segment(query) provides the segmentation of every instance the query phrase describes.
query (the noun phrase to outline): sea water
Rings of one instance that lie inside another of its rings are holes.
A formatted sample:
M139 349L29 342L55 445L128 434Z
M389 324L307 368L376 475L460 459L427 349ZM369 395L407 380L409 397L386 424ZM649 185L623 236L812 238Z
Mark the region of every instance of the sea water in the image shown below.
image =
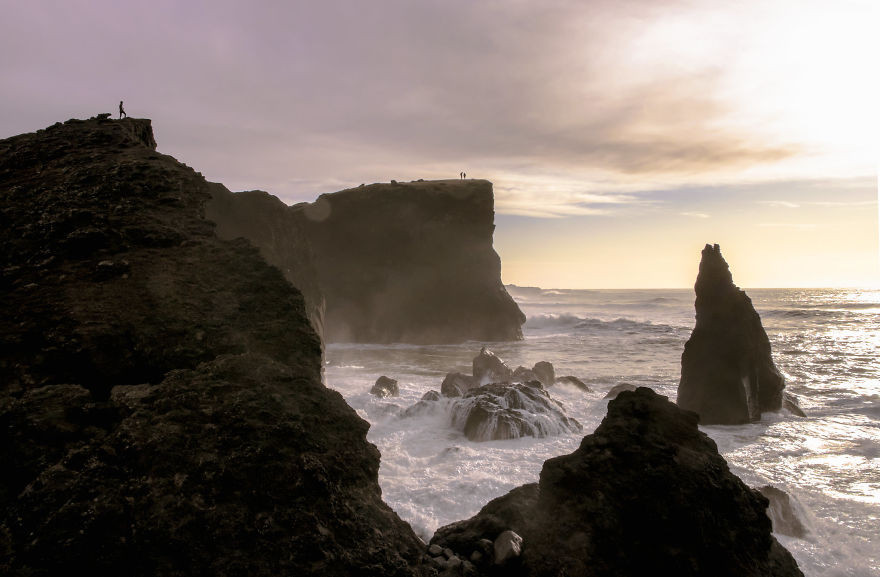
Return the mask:
M527 317L523 341L488 344L511 368L549 360L559 376L575 375L592 389L586 393L572 386L556 385L548 391L585 428L580 434L473 443L452 427L452 400L442 399L430 410L406 418L400 414L429 390L437 390L448 371L471 372L471 361L484 343L473 342L456 345L328 345L324 377L371 426L368 437L381 451L380 483L385 501L426 541L439 526L470 517L489 501L522 484L537 481L544 460L574 451L583 436L593 431L607 411L606 392L620 383L649 387L675 401L682 352L694 324L693 290L544 290L536 288L507 287ZM771 484L787 492L808 532L804 538L776 536L790 550L807 576L880 576L880 291L839 289L747 289L770 338L774 360L786 378L786 390L796 396L807 418L785 412L764 414L762 421L748 425L700 427L714 440L735 474L754 487ZM368 392L380 374L399 380L400 396L380 400Z

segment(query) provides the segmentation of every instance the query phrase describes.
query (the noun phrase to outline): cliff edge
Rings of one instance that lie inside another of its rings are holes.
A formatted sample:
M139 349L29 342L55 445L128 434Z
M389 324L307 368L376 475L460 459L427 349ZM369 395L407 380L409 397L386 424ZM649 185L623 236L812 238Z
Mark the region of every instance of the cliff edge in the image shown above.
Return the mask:
M146 575L416 575L423 548L417 536L382 500L378 482L379 452L365 439L368 426L340 397L321 384L321 341L308 321L304 297L245 240L221 240L202 212L216 186L171 157L157 153L149 119L111 120L101 115L88 121L74 120L0 141L0 217L0 296L0 527L0 573L13 575L108 574Z

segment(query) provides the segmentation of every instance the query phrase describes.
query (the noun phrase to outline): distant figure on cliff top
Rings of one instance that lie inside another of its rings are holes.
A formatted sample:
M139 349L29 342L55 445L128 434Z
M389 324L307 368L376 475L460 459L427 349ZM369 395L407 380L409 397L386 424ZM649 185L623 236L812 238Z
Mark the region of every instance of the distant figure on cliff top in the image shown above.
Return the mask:
M127 115L123 107L123 101L120 101L119 106L119 119L123 119L123 116L127 117Z
M466 179L467 178L466 173L463 172L462 175L463 173L463 179Z
M460 179L463 179L464 177L464 173L462 172L460 172Z

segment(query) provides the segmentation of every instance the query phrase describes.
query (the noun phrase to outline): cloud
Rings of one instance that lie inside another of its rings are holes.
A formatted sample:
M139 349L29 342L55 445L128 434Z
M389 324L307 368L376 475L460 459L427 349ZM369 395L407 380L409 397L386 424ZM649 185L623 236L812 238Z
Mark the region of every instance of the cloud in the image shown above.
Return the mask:
M710 215L705 213L697 212L681 212L680 215L694 218L705 219L710 218Z
M770 201L759 201L759 203L770 207L793 208L797 208L801 205L795 202L787 201L772 200Z

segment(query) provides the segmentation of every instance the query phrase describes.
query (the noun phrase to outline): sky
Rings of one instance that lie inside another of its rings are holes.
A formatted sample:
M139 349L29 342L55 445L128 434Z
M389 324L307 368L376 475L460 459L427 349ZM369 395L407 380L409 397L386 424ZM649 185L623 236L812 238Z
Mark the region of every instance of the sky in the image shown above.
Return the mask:
M495 248L501 256L504 282L550 288L657 288L693 286L703 244L719 243L738 285L745 287L880 286L877 177L880 155L880 2L869 0L743 0L735 2L667 0L397 0L231 1L0 0L0 138L116 109L120 99L131 116L151 118L159 149L234 190L263 189L292 204L363 183L458 177L459 172L494 182L496 217Z

